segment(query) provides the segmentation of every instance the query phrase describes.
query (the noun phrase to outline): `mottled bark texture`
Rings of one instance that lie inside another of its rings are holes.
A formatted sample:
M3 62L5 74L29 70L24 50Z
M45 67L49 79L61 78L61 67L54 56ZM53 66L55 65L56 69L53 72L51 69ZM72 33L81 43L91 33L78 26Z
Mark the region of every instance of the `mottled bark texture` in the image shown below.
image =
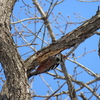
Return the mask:
M30 97L28 82L27 75L27 71L24 66L24 62L21 58L18 52L17 53L17 49L11 36L10 31L10 16L13 9L14 3L15 5L16 0L3 0L1 1L0 2L0 61L3 67L5 72L5 76L7 81L6 81L4 89L2 91L1 95L5 97L7 96L7 98L2 100L6 100L8 98L10 100L31 100L31 95ZM8 90L8 94L7 92Z

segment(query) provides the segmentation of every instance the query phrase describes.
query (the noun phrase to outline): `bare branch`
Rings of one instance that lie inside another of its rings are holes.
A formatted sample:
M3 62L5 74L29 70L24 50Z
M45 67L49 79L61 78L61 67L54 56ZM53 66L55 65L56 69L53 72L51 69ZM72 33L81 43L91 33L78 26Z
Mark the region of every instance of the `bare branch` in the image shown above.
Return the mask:
M64 86L66 82L62 84L54 93L45 99L46 100L48 100L56 93Z
M89 100L85 97L84 93L81 92L79 96L84 100Z
M81 43L88 38L93 35L94 35L96 30L100 28L100 23L99 25L100 21L100 17L97 13L96 15L92 17L92 18L88 20L79 27L71 32L70 32L58 40L54 43L53 43L37 52L37 53L34 54L25 61L26 65L26 67L29 69L27 70L32 69L33 69L40 63L44 61L51 56L53 56L59 53L64 50L72 47L76 45L74 44Z
M20 34L22 33L19 33L22 38L23 39L25 43L29 44L29 42ZM37 52L36 49L31 46L29 47L36 52Z
M61 79L65 80L67 79L63 76L55 75L52 73L46 73L54 77L56 78L54 79ZM86 83L83 84L89 85L95 82L100 81L100 77L99 77L97 78L96 78ZM81 82L75 79L69 74L71 80L77 84L80 85L80 84L79 83ZM82 85L81 85L82 86L74 91L78 91L82 89L83 88L85 87ZM67 94L69 94L69 91L64 92ZM56 95L57 95L57 94L56 93Z
M99 77L99 76L89 69L81 64L74 60L68 59L70 58L67 58L68 60L76 64L86 71L87 73L97 78Z
M17 21L18 22L11 22L11 24L15 24L20 23L26 21L38 19L42 19L42 17L36 17L32 18L29 18Z
M54 92L50 85L47 83L42 75L39 75L48 88L53 92Z
M33 45L39 45L36 43L31 44L33 43L27 43L29 44L26 44L18 46L16 47L21 47Z
M34 35L36 36L34 37L40 38L38 39L42 40L44 43L49 44L41 38L41 37L36 34L37 33L32 32L32 30L31 30L27 27L21 22L20 22L22 25L24 27L30 32ZM13 17L15 17L17 21L18 19L18 21L20 20L13 15ZM18 30L17 32L19 33Z
M77 1L84 2L95 2L100 1L100 0L90 0L92 1L85 0L87 1L83 0L79 0Z
M65 66L64 61L63 61L60 63L62 71L64 74L66 81L68 85L69 95L70 93L69 97L70 95L71 100L78 100L76 94L75 90L70 77L68 74L68 72Z
M51 37L53 42L56 40L56 39L53 32L49 22L47 18L47 16L40 5L37 0L33 0L33 1L35 5L39 11L41 15L45 25L46 25L46 26Z
M99 100L100 98L100 96L91 88L86 84L80 81L77 81L77 84L81 85L85 87L92 93L93 93L93 95L97 97Z
M78 47L80 43L79 43L75 44L75 45L66 56L68 57L71 53L73 53L74 50Z

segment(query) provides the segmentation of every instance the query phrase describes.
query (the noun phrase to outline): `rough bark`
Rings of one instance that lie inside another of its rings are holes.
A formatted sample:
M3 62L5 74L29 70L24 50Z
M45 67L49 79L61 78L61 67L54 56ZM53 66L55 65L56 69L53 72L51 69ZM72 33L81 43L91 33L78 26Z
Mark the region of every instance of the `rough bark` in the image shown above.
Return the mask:
M6 95L9 100L30 100L31 98L29 91L28 81L27 76L27 72L24 66L24 62L21 58L17 51L17 49L11 36L10 31L10 17L14 4L17 1L15 0L2 0L2 2L0 2L0 62L1 62L4 69L5 75L7 81L6 82L6 87L8 91L8 94L7 91L2 91L3 95Z

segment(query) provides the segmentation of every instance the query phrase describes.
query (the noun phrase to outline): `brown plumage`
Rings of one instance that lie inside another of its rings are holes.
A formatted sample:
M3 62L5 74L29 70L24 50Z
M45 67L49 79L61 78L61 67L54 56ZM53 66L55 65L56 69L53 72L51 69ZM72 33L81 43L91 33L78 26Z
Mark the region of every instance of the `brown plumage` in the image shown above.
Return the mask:
M65 61L66 57L67 56L60 54L59 54L56 56L50 57L42 63L40 64L36 70L36 71L30 73L29 77L33 76L34 75L41 74L39 73L44 73L48 71L56 68L62 60L64 58Z

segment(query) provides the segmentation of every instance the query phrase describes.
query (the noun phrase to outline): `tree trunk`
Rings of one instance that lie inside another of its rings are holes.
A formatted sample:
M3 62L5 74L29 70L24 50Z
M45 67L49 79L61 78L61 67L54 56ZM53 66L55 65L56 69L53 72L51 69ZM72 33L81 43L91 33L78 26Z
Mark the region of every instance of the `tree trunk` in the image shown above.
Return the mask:
M17 0L2 0L2 2L0 4L0 62L1 62L4 69L5 75L7 82L5 83L7 87L5 88L8 88L8 93L3 91L1 92L6 93L6 95L9 99L10 100L30 100L31 98L31 96L29 92L28 80L27 75L27 71L25 67L24 66L24 62L21 58L17 51L17 49L11 36L10 31L10 16L14 5L16 1ZM4 93L3 95L5 95Z

